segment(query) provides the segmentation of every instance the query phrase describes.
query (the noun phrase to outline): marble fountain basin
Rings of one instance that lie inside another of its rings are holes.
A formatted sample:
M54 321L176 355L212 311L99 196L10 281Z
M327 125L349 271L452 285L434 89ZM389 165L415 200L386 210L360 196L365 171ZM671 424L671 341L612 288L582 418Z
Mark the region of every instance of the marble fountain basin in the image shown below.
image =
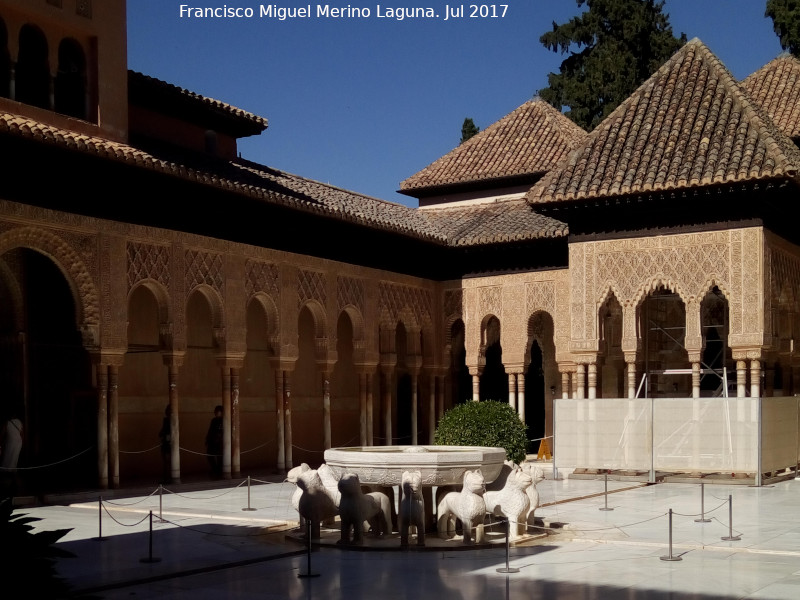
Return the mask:
M402 472L419 470L421 474L421 484L425 486L460 485L465 471L480 469L487 483L494 481L500 473L506 456L504 448L461 446L446 446L425 445L421 446L379 446L334 448L326 450L324 454L324 461L339 477L345 473L356 473L361 483L368 485L395 486L401 485Z

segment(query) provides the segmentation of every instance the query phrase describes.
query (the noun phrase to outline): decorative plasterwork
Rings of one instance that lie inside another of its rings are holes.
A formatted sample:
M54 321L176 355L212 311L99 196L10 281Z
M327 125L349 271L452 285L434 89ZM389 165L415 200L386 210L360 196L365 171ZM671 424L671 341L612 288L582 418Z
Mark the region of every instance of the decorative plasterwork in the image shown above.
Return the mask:
M190 249L186 251L186 262L185 266L186 276L186 290L187 294L191 292L196 287L203 284L210 286L222 296L223 278L224 280L222 255L218 254L214 254L197 250Z
M149 279L161 283L165 289L169 289L170 277L170 248L163 246L129 241L127 245L127 288L129 292L139 281Z
M279 274L278 266L272 263L248 259L245 264L245 286L248 299L257 293L265 293L271 297L277 302L280 295Z
M303 306L308 300L317 300L324 308L327 299L325 274L318 271L298 270L298 307Z
M409 310L417 321L416 325L421 327L424 322L432 323L432 297L430 291L419 288L385 282L381 282L379 287L380 307L381 314L386 318L390 319L392 324L396 323L401 313Z
M498 285L496 286L487 286L479 288L479 313L483 316L491 314L501 319L503 311L502 292L502 287Z
M459 289L454 290L445 290L443 297L443 315L447 323L463 317L463 290Z
M339 276L337 279L337 307L339 311L348 306L353 306L357 308L362 315L365 314L365 292L363 280L350 277Z

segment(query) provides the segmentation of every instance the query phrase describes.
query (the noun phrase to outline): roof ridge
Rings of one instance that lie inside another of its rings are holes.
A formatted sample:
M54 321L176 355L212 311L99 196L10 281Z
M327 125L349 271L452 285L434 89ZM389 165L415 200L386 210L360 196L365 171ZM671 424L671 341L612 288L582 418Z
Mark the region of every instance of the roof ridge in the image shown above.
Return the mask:
M776 126L713 52L696 37L677 51L594 129L562 162L560 167L545 174L525 195L531 204L705 185L772 176L796 177L800 163L800 151ZM737 132L721 134L714 125L727 122L733 118L752 126L764 147L762 155L754 158L749 144L741 140L736 148L708 147L709 136L716 142L736 136ZM701 83L680 77L679 72L698 68L706 72ZM720 101L728 98L734 109L729 112ZM687 133L691 125L692 141L675 136ZM660 140L660 145L650 152L647 145ZM707 106L707 100L717 103ZM657 140L652 135L663 136Z

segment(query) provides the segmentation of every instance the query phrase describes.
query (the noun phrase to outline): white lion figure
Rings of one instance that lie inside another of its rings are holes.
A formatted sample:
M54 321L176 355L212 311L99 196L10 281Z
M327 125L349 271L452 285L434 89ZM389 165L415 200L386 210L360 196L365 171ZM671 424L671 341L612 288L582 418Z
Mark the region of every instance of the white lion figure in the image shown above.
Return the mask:
M487 512L496 516L505 516L509 521L509 538L513 540L519 537L520 533L525 533L526 521L530 506L530 499L526 492L532 484L532 479L530 474L517 467L511 470L507 475L504 487L499 490L487 490L484 496Z
M301 465L288 471L286 480L297 485L298 477L303 473L310 470L309 464L303 463ZM299 513L299 502L303 492L302 488L296 487L291 499L292 506ZM305 528L305 519L300 515L299 522L301 528Z
M302 491L298 503L298 509L300 516L310 522L311 534L311 539L320 539L320 522L334 518L338 513L338 509L325 488L317 470L307 470L297 475L297 486Z
M424 501L421 486L421 472L417 471L404 471L401 480L401 494L399 518L399 528L401 539L401 546L408 546L409 526L415 527L417 535L417 546L425 546L425 520Z
M352 543L357 544L362 544L364 522L368 521L376 534L391 533L391 514L388 496L379 492L363 493L358 475L351 473L345 473L338 482L338 489L341 494L339 508L341 527L341 537L339 543L344 544L350 543L350 531L352 530Z
M532 483L526 490L530 503L529 509L525 519L528 525L534 525L534 514L540 503L540 496L536 485L545 478L543 472L540 468L536 467L529 463L524 463L521 468L530 475L532 479Z
M482 524L486 510L483 494L485 493L485 480L480 470L472 471L467 470L464 474L462 492L449 492L442 498L437 507L437 530L440 537L447 537L450 531L451 517L456 517L461 520L463 527L463 536L464 544L472 544L472 528Z

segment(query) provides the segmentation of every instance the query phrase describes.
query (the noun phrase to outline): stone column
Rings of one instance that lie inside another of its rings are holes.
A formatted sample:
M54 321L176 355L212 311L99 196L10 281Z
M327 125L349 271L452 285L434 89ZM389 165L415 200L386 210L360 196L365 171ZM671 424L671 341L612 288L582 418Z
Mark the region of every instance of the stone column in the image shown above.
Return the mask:
M277 469L280 471L286 471L285 460L285 443L284 420L283 408L284 396L284 372L279 366L274 370L275 378L275 390L276 416L277 460Z
M438 391L438 404L437 411L439 421L443 417L445 410L445 403L447 402L448 394L448 377L445 375L439 375L437 378L439 382Z
M756 359L752 359L750 363L750 369L751 397L756 398L760 397L761 393L760 387L761 371L761 362Z
M412 393L411 404L411 445L418 445L418 383L419 379L417 370L412 370L411 375L411 389Z
M325 450L331 448L331 418L330 395L330 372L326 371L322 373L323 411L323 444Z
M372 373L368 373L365 375L366 379L366 407L367 411L366 415L367 435L367 445L371 446L374 445L374 433L373 429L374 425L374 403L373 392L374 382Z
M597 396L597 366L596 362L588 363L588 399L595 399Z
M367 393L366 386L367 374L363 372L357 373L358 381L359 413L359 442L361 446L367 446Z
M526 423L525 400L525 376L523 372L517 379L517 396L518 414L520 419L522 423Z
M516 388L517 380L517 374L509 372L508 375L509 399L509 404L516 413L517 407L517 392Z
M179 368L182 361L176 357L164 358L167 363L168 373L168 387L170 411L170 433L171 445L170 468L170 476L172 483L180 483L180 432L179 409L179 390L178 386L179 378Z
M480 370L476 367L469 367L469 372L472 378L472 400L477 403L480 399Z
M97 391L97 456L98 484L101 489L106 489L109 487L108 468L108 384L107 365L103 364L96 364Z
M284 371L283 407L284 419L284 444L285 466L286 470L293 469L292 456L292 432L291 409L290 376L290 371Z
M700 398L701 369L701 363L693 360L692 365L692 398Z
M222 475L224 479L231 479L231 369L225 365L221 369L222 398L223 414L223 437L222 460Z
M570 390L571 380L569 371L562 371L561 374L562 383L561 384L562 399L568 399L570 395Z
M429 392L428 415L428 444L433 444L434 440L436 424L436 401L437 397L436 392L436 380L437 378L432 371L429 377Z
M625 354L626 368L627 396L630 399L634 399L636 395L636 377L637 373L636 366L636 359L635 354L631 356L632 355Z
M383 370L383 378L384 382L383 393L384 431L384 445L392 445L393 441L392 436L392 382L393 367L388 367Z
M231 469L233 477L239 477L241 473L241 446L240 415L239 392L239 376L240 369L236 367L232 367L230 371L231 377Z
M576 399L585 399L585 388L586 368L586 364L577 364L576 381Z
M108 444L109 466L109 475L111 484L114 489L119 488L120 484L119 465L119 440L118 407L119 403L118 386L118 365L108 365Z
M737 360L736 364L737 370L737 397L746 397L746 390L747 364L745 360Z

